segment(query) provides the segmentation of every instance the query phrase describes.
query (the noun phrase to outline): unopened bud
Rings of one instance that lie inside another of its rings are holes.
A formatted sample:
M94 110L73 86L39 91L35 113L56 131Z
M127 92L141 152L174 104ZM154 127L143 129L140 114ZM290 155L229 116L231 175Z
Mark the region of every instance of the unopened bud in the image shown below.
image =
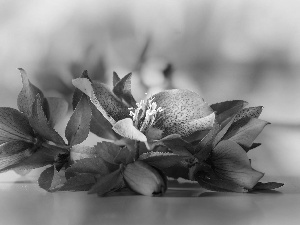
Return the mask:
M153 167L142 161L136 161L127 165L124 171L124 178L128 186L134 191L140 194L150 196L160 196L164 194L167 188L167 180L165 175L157 169Z

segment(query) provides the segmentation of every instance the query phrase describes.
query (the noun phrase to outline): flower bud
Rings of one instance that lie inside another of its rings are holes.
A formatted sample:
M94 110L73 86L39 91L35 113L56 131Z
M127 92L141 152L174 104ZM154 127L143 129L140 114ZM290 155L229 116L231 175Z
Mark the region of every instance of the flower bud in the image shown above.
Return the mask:
M127 165L124 171L124 178L128 186L134 191L143 195L152 196L159 196L164 194L167 188L167 180L164 174L157 169L153 167L142 161L136 161Z

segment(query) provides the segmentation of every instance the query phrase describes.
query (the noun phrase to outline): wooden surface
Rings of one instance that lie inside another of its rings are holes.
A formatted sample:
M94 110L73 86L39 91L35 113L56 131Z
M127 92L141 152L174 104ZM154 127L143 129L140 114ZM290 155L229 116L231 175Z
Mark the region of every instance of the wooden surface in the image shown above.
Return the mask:
M89 195L85 192L70 192L48 193L39 188L36 183L20 179L13 182L9 181L2 181L0 184L0 224L3 225L68 225L121 224L133 225L152 224L168 224L172 225L195 224L216 224L229 225L240 224L244 225L251 224L282 224L287 225L300 223L300 179L284 178L275 178L275 180L284 182L285 186L275 191L268 191L257 193L240 194L238 193L224 193L208 192L199 188L195 185L191 185L180 187L176 185L172 185L164 197L148 197L136 195L125 195L100 198L94 195Z

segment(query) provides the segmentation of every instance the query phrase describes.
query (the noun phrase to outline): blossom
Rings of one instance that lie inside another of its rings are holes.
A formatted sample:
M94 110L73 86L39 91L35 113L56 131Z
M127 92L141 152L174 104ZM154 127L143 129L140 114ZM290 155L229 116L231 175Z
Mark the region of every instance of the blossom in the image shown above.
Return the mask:
M97 82L93 82L87 77L73 80L73 85L89 96L91 101L101 113L106 120L110 122L113 131L125 138L137 141L146 142L156 141L173 134L177 134L183 137L189 136L197 131L202 131L210 129L213 125L215 117L213 110L209 106L197 93L187 90L176 89L163 91L156 94L145 100L143 100L139 103L135 103L135 101L131 94L130 82L131 74L130 74L121 79L115 76L116 79L112 91L104 84Z

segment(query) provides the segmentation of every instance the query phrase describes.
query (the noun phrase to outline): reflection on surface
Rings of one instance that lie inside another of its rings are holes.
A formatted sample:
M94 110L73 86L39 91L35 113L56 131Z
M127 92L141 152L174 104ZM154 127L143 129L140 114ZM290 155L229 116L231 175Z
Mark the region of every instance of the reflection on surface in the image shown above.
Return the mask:
M300 187L299 183L294 180L282 180L287 184L278 191L259 192L246 194L232 193L224 193L206 192L197 188L171 188L163 198L155 198L137 195L130 192L124 193L118 196L112 196L104 198L99 198L94 195L87 195L86 192L70 192L48 193L42 190L35 183L22 183L18 182L13 184L7 189L2 189L0 192L1 203L0 204L0 224L20 225L63 224L81 225L85 224L89 225L98 224L170 224L174 225L179 224L250 224L297 224L300 218L299 212L300 208L300 192L294 191ZM7 184L1 183L0 186Z

